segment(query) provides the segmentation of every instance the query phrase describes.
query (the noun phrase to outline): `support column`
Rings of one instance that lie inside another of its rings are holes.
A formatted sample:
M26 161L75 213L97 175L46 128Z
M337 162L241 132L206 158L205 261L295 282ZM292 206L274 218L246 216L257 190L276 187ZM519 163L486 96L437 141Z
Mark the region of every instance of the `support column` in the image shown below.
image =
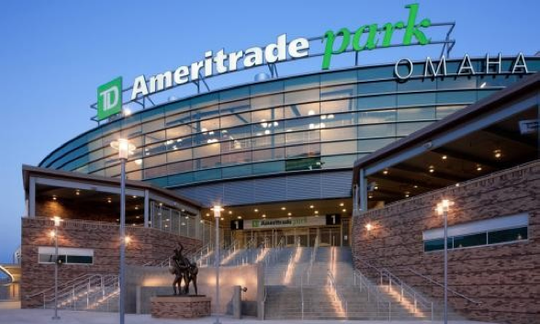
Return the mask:
M28 217L36 217L36 180L34 177L30 177L29 182L29 190L28 197L29 195L28 202Z
M368 202L367 181L365 173L365 169L360 169L359 180L359 198L360 206L359 210L362 212L366 212L368 209L367 204Z
M144 192L144 226L145 228L149 227L149 207L150 209L149 203L150 201L149 196L149 192L150 191L146 190Z

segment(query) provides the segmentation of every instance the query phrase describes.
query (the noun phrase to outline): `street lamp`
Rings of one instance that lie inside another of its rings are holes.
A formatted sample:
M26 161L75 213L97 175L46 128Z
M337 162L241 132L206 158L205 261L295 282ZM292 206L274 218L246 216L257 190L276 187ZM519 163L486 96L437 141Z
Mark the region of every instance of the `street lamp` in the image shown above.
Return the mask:
M120 288L119 305L120 324L124 324L125 318L124 301L125 303L125 280L124 275L125 269L125 245L126 241L125 236L125 163L128 158L129 154L135 150L135 146L126 139L119 139L116 141L111 142L111 147L118 151L121 162L121 182L120 205L120 265L119 284Z
M55 264L54 280L55 282L55 295L54 316L51 318L54 320L60 320L60 317L58 315L58 265L59 267L58 260L58 227L60 226L61 218L57 216L55 216L51 219L54 221L54 230L52 234L54 236L55 244L55 258L54 256Z
M215 264L216 270L215 274L216 278L216 319L215 324L220 324L219 316L220 302L220 298L219 275L220 258L219 237L219 222L221 215L222 207L218 205L213 207L214 214L215 220L215 246L216 244L215 253Z
M447 217L450 206L454 204L450 200L444 199L437 205L436 210L439 216L443 216L444 220L444 306L443 323L446 324L448 323L448 298L447 294L448 278L447 270L448 264L448 258L447 235L448 237L447 228Z

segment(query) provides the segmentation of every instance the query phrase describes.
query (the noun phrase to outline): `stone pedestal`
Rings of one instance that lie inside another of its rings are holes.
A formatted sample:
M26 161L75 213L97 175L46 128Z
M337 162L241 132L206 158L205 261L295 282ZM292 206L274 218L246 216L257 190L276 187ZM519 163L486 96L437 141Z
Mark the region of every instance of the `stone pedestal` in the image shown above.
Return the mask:
M211 315L211 298L203 296L157 296L155 297L151 297L151 316L157 318L195 318L209 316Z

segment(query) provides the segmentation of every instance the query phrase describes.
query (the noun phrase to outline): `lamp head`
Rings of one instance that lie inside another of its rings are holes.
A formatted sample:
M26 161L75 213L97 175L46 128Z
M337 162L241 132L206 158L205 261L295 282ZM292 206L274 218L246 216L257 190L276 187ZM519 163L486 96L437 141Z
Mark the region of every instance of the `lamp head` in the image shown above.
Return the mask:
M52 220L54 221L54 226L56 227L60 226L60 222L63 220L58 216L53 216Z
M115 141L111 142L111 147L118 151L120 160L121 159L128 159L130 153L131 155L135 149L135 146L128 141L127 139L122 139L122 138Z
M217 205L213 207L214 215L215 218L220 218L221 216L221 211L223 210L221 206Z

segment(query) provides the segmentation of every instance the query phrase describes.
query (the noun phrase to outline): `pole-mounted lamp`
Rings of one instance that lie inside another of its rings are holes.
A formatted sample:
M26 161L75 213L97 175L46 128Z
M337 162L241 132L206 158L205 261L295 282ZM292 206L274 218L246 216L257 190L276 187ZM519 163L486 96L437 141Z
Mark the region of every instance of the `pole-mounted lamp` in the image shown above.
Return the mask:
M125 318L125 280L124 276L125 268L125 243L126 245L125 231L125 163L131 153L135 150L135 146L126 139L119 139L116 141L111 142L111 147L118 151L118 155L121 162L121 182L120 205L120 265L119 284L120 288L119 305L120 324L124 324Z
M54 276L55 286L54 291L55 289L54 316L51 318L54 320L60 320L60 317L58 315L58 269L59 265L58 254L58 227L59 227L62 220L59 216L55 216L51 219L54 221L54 231L51 233L54 238L55 242L55 258L54 256L55 267Z
M450 207L455 203L447 199L443 199L440 203L437 204L436 210L439 216L443 216L444 220L444 306L443 323L446 324L448 323L448 298L447 294L448 282L448 275L447 271L448 265L448 252L447 239L448 235L447 224L447 218Z
M220 310L220 291L219 276L220 258L219 235L219 221L221 217L221 211L223 210L221 206L217 205L213 207L215 222L215 266L216 270L215 274L216 280L216 317L215 324L220 324L219 312Z

